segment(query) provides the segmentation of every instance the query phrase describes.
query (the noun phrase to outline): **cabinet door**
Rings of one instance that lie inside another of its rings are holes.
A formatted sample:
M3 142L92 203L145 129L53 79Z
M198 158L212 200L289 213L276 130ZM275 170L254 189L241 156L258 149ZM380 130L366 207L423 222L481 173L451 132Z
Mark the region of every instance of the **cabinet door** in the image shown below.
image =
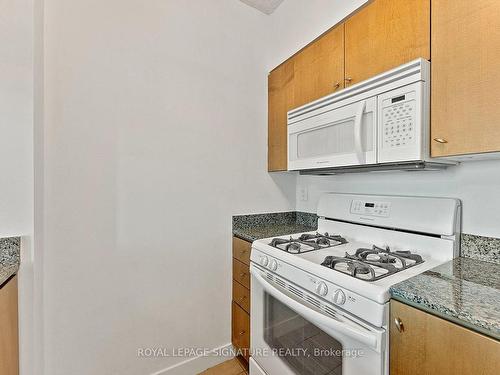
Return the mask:
M248 362L249 358L250 336L250 316L239 306L234 302L232 304L232 344L238 349L242 350L242 355Z
M294 62L290 60L279 66L270 73L268 77L268 171L287 171L287 111L293 107L294 103L293 78L294 78Z
M500 151L500 71L499 67L500 55L500 0L478 0L474 1L456 0L440 0L432 2L432 90L431 101L432 105L431 120L431 151L433 157L486 152Z
M17 275L0 288L0 374L5 375L19 375L18 326L18 298Z
M298 107L320 98L344 87L344 25L340 24L326 33L321 37L302 50L292 58L294 62L294 107Z
M345 76L348 84L356 83L420 57L430 60L430 0L375 0L345 21Z
M500 367L500 342L477 333L409 306L395 301L391 301L390 308L390 375L437 375L492 375L497 374ZM399 331L395 323L396 319L401 322L401 331Z

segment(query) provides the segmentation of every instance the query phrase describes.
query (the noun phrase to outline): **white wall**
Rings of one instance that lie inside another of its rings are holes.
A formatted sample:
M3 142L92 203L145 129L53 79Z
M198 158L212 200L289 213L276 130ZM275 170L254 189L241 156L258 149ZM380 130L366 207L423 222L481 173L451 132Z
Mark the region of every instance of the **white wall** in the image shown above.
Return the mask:
M297 209L313 211L320 191L401 192L444 195L463 194L467 218L465 227L493 228L496 216L482 217L468 206L494 198L495 182L484 183L497 164L483 162L440 174L342 176L326 178L267 173L266 72L349 13L365 0L350 1L310 0L286 0L270 18L234 0L148 0L45 0L44 61L44 125L41 152L44 162L37 165L42 194L36 217L44 220L39 238L43 238L45 374L149 374L180 362L182 358L141 359L136 357L138 347L176 347L181 346L216 347L230 342L231 214ZM296 187L309 187L309 201L295 202Z
M33 170L32 166L33 124L33 65L32 61L33 21L31 16L32 0L0 0L0 157L0 237L32 234L33 198Z
M33 20L33 0L0 0L0 169L0 237L22 236L21 265L18 275L19 287L20 369L22 375L34 373L37 363L34 359L35 341L40 338L34 334L34 319L39 310L35 311L34 301L35 290L33 234L33 169L34 79L33 46L34 25Z
M323 192L344 192L368 194L385 194L452 197L461 199L463 203L463 232L466 233L487 236L500 237L500 212L498 208L500 204L500 176L498 172L500 168L500 160L469 162L445 171L394 172L353 174L332 176L299 176L297 183L298 191L305 187L308 191L308 201L297 201L297 209L302 211L315 212L319 197Z
M267 174L267 81L262 42L266 39L267 17L234 0L204 1L166 0L45 0L45 59L44 216L45 255L44 259L45 347L46 374L148 374L179 362L184 358L143 359L136 356L138 347L216 347L230 342L231 257L231 215L238 213L289 210L295 207L295 174Z
M298 193L304 186L308 191L308 201L297 200L296 209L314 212L320 194L324 192L349 192L373 194L400 194L457 197L463 200L463 232L475 234L500 237L500 209L500 176L499 171L500 161L485 161L469 162L443 172L402 172L343 175L328 177L299 176L297 180ZM298 0L286 0L271 17L274 37L271 49L274 53L269 54L269 66L273 67L318 35L365 1L344 1L334 2L326 0L316 0L305 2Z

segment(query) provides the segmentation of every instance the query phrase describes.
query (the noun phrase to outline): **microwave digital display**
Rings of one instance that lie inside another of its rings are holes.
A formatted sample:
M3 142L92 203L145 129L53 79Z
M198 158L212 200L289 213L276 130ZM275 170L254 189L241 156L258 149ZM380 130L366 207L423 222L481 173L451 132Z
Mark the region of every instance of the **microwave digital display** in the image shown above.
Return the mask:
M403 96L397 96L399 97L392 98L391 103L394 103L405 100L405 95L401 95Z
M371 208L375 207L375 204L373 203L365 203L365 207L370 207Z

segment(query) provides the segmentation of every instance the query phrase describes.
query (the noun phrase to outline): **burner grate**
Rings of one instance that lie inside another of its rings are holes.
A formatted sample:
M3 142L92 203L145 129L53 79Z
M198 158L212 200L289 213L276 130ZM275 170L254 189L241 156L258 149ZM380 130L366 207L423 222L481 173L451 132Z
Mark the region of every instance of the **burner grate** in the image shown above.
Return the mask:
M305 233L296 238L290 237L289 239L277 238L272 239L269 245L292 254L301 254L316 250L318 250L348 243L347 240L339 235L331 235L327 233L321 234L319 233L313 234Z
M321 264L336 271L367 281L376 281L424 262L420 255L411 253L410 251L396 251L392 252L389 247L384 249L374 245L372 249L362 248L356 250L355 254L350 254L346 253L344 257L327 256Z

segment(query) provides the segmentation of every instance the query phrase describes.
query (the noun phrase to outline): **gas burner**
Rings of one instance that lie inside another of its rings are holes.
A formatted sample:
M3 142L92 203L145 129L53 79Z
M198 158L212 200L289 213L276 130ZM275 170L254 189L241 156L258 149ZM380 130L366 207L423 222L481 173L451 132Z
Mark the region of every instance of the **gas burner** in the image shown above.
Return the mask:
M299 254L331 247L347 243L345 239L339 235L330 235L327 233L323 234L317 233L315 234L305 233L296 238L290 237L289 239L277 238L272 239L270 245L274 247L293 254Z
M300 243L294 242L290 242L285 246L285 250L290 253L300 253L301 246Z
M387 276L391 275L409 268L418 264L423 263L422 257L417 254L413 254L409 251L396 251L392 252L389 247L384 249L374 245L371 249L363 248L357 249L354 255L346 253L344 257L327 256L321 264L322 265L343 273L347 274L353 277L369 281L375 281Z
M302 241L316 240L315 241L315 242L321 245L329 246L331 241L335 242L339 242L337 243L343 244L347 243L347 239L346 241L342 236L338 235L329 235L328 231L323 234L317 232L316 234L312 234L306 233L301 235L298 239ZM335 243L334 246L336 245Z

